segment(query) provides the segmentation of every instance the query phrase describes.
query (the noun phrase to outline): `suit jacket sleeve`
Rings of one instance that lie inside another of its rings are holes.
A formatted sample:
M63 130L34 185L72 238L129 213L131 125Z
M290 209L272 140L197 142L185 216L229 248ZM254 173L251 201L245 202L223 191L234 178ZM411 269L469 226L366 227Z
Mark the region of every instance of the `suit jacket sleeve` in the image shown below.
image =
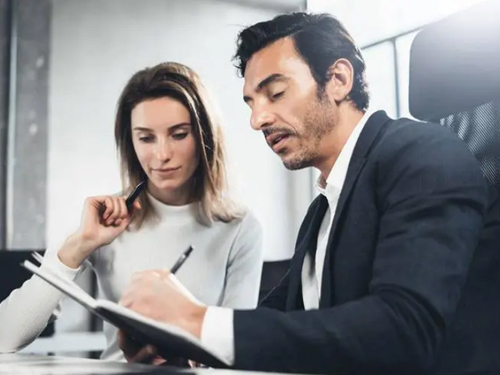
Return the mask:
M475 159L456 136L446 131L424 131L429 127L438 125L414 124L414 131L398 128L382 140L372 154L377 163L375 189L380 212L378 241L376 247L369 292L363 298L327 309L284 312L264 308L253 311L234 311L235 368L287 372L348 374L397 373L425 373L434 363L438 350L457 305L484 218L487 201L486 184Z

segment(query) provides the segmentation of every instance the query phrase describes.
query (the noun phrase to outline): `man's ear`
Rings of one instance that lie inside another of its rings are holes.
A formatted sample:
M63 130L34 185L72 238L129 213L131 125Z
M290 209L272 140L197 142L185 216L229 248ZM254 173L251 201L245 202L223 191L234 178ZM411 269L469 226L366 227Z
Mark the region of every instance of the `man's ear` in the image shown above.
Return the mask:
M340 103L348 98L353 86L354 76L354 69L351 63L347 59L341 58L336 61L330 67L328 72L330 79L326 86L326 90L330 99L335 101L336 103Z

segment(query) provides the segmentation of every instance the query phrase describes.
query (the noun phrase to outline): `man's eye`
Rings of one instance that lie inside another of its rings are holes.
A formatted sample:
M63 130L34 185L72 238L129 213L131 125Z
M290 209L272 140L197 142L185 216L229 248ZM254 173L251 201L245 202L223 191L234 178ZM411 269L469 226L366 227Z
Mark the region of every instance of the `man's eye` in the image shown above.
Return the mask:
M178 133L173 135L173 138L176 140L181 140L185 138L189 134L186 132L184 133Z
M283 91L276 93L272 95L272 98L273 100L278 99L284 95L284 91Z

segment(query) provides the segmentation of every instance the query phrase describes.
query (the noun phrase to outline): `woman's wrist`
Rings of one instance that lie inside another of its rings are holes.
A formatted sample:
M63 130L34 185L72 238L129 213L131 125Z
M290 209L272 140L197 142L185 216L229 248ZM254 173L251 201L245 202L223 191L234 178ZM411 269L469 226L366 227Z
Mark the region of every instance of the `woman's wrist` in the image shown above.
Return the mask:
M66 239L61 249L59 250L58 255L59 260L66 266L70 268L75 269L79 268L88 256L95 250L95 246L94 246L88 241L84 240L81 236L76 233L74 233Z

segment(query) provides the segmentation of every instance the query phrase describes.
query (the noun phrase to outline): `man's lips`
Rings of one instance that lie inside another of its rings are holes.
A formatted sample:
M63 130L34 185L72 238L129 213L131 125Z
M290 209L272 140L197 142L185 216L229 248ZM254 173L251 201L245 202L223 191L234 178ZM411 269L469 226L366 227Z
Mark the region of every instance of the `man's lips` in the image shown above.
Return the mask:
M288 131L284 130L280 130L276 129L277 130L265 130L264 133L266 140L266 141L275 153L279 153L281 148L282 148L289 137L293 135L293 134Z
M277 144L282 140L290 136L290 133L286 132L274 132L270 134L267 134L266 136L266 140L269 146L272 147Z

